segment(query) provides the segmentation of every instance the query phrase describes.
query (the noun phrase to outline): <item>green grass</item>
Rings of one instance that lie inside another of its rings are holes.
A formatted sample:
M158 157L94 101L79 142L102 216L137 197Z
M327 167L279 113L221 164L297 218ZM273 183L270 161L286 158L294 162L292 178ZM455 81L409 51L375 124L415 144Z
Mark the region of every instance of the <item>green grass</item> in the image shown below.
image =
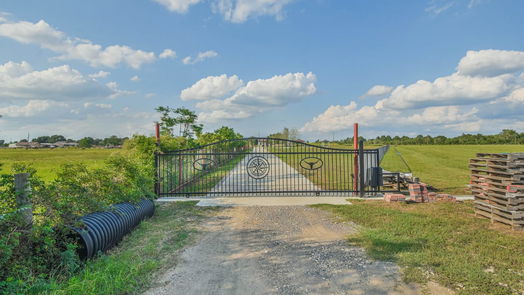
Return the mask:
M202 173L200 177L195 181L189 184L185 187L183 189L184 192L207 192L214 188L223 178L228 176L229 172L235 168L241 160L245 158L245 155L237 155L223 163L212 169L211 171Z
M50 294L137 294L149 287L155 273L160 270L165 270L175 265L177 251L190 242L196 231L195 224L216 209L195 206L197 202L177 202L158 206L154 217L144 222L121 242L119 246L106 255L88 262L84 269L66 282L59 285Z
M208 192L218 184L223 178L227 176L230 170L234 169L245 156L244 154L240 154L232 157L233 158L224 158L219 161L215 158L217 164L212 166L212 168L204 171L198 170L193 167L194 163L197 158L186 156L182 160L177 156L161 160L161 169L160 179L162 179L160 186L162 193L167 193L173 191L180 193L203 192ZM182 169L178 167L180 160ZM180 181L180 175L182 175L182 181ZM183 174L179 174L181 170Z
M524 145L425 145L409 146L396 147L405 159L412 170L415 176L420 177L421 181L429 184L444 192L455 194L469 194L465 187L469 182L470 172L468 168L468 163L469 159L475 157L476 153L481 153L524 152ZM381 164L384 169L391 171L396 171L407 172L406 166L402 163L400 158L396 153L392 146Z
M468 160L473 157L479 152L524 152L524 145L415 145L411 146L397 146L398 150L406 160L413 171L414 175L420 177L422 181L428 183L443 192L455 194L468 194L469 192L465 190L469 180ZM1 171L7 173L14 162L23 162L32 163L38 174L46 180L54 178L56 168L60 165L69 162L81 161L93 167L101 167L105 159L112 153L118 153L118 150L95 149L14 150L6 149L0 149L0 163L4 164ZM336 189L343 183L348 183L346 179L336 179L331 175L341 175L350 173L350 169L346 169L347 164L351 165L351 156L344 156L344 165L337 165L340 156L336 156L330 165L335 165L336 167L326 172L324 177L320 178L316 176L315 172L304 172L306 176L316 184L326 188ZM382 165L386 170L408 172L393 148L384 157ZM299 162L289 159L284 159L284 155L278 155L293 167L298 168ZM351 148L351 146L336 145L337 148Z
M522 233L510 232L502 228L492 229L489 221L475 217L471 203L441 203L419 204L387 203L378 201L357 201L352 205L316 205L315 207L331 211L342 220L352 221L361 226L359 233L349 237L349 243L364 247L372 258L393 261L402 267L404 277L407 281L423 283L431 280L456 290L458 294L521 294L524 290L524 237Z
M272 153L283 161L310 180L311 182L325 190L351 190L353 187L353 180L352 176L353 160L354 154L347 153L329 154L322 154L322 152L329 152L329 150L305 148L301 146L296 147L291 147L284 150L280 147L269 149ZM300 166L301 160L308 156L301 154L288 154L288 152L314 152L309 156L321 159L323 164L320 169L314 170L307 170Z
M0 149L0 163L3 164L0 170L1 173L9 173L12 165L15 163L30 163L37 171L37 175L47 181L52 179L55 177L57 168L63 164L73 162L83 162L92 167L102 167L104 160L108 158L112 153L118 153L120 150L100 149L85 149L67 148L65 149L38 149L34 150L16 149Z

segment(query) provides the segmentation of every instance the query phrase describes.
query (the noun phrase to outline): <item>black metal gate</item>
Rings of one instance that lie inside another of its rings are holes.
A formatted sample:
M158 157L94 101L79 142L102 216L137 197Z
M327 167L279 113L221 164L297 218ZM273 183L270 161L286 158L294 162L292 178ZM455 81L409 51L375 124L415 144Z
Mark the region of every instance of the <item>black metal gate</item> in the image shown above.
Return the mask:
M227 140L195 148L155 154L155 163L157 170L156 192L160 196L210 196L227 194L240 195L275 195L280 194L291 195L295 194L306 195L329 195L350 193L383 192L380 181L377 182L379 162L379 149L346 149L332 148L309 144L299 141L270 138L245 138L243 139ZM355 183L355 172L360 176Z

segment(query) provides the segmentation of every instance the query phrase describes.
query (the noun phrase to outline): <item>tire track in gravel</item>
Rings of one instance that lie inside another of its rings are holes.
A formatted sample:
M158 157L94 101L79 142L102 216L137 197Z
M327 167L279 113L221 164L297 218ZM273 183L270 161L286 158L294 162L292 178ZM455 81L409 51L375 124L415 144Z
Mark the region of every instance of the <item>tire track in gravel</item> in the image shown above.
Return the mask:
M222 210L218 215L210 219L203 227L203 233L195 244L187 248L181 253L177 266L162 274L151 289L144 294L323 294L420 294L415 286L401 283L399 269L394 263L370 260L361 248L348 246L345 236L356 231L352 223L334 223L328 213L314 208L298 206L259 207L235 207Z

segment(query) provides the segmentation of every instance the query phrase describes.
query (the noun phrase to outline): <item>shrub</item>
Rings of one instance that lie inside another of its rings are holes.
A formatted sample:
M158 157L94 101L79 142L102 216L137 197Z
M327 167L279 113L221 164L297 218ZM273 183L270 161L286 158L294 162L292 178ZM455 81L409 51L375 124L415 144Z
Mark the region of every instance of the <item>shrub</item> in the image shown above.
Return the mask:
M34 216L32 228L23 224L15 209L16 196L14 192L13 175L0 175L1 210L0 223L0 294L16 294L48 291L55 281L60 281L72 275L82 266L76 252L76 245L72 239L69 228L78 225L77 221L80 216L96 211L106 210L112 204L123 202L135 202L141 199L154 197L153 190L152 164L147 162L144 158L136 158L129 155L115 155L106 160L103 168L89 168L83 163L66 164L60 167L56 178L47 184L35 176L35 171L30 167L22 165L13 165L13 173L30 172L31 198Z

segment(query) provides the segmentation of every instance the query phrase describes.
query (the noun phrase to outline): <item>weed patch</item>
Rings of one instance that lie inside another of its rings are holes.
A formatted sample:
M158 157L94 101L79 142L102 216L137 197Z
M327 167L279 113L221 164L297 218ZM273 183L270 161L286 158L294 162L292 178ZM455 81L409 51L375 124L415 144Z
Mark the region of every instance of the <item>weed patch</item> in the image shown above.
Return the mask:
M359 233L348 238L350 243L364 247L372 258L393 261L402 266L405 280L415 282L425 282L432 280L456 290L458 294L521 294L524 290L524 235L502 229L494 230L488 221L474 216L472 203L393 204L376 201L357 202L352 205L337 206L333 205L316 205L315 207L330 211L343 220L352 221L361 226Z
M106 255L87 262L84 269L70 279L60 284L56 284L48 294L136 294L148 287L153 279L154 273L161 269L168 269L174 265L177 251L186 245L196 233L195 224L216 209L210 208L197 207L195 202L177 202L158 206L155 216L148 220L143 222L114 249Z

